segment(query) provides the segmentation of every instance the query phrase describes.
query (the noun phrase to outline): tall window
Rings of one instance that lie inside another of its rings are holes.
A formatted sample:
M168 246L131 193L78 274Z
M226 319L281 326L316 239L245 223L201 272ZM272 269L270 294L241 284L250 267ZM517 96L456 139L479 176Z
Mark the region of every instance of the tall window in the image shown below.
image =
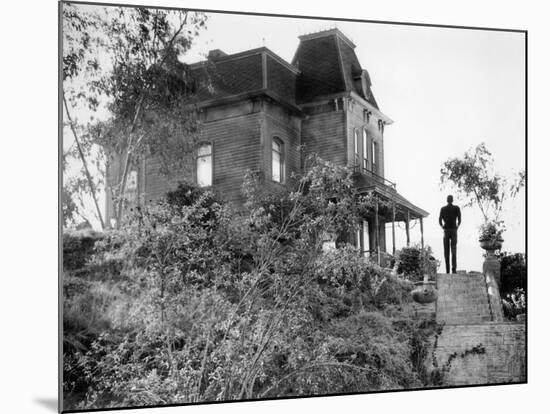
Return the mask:
M366 129L363 129L363 143L362 141L363 147L363 154L362 167L365 172L367 170L368 158L368 152L367 137L367 133Z
M372 144L372 171L376 174L378 174L378 163L377 165L378 157L378 152L377 154L378 148L378 144L373 139Z
M355 167L359 168L360 162L360 139L359 130L355 128L354 133L354 152L355 160L354 158Z
M213 173L212 150L212 144L203 144L198 148L197 159L197 182L198 186L203 187L212 186Z
M359 227L356 231L355 238L355 244L356 248L360 251L361 255L368 257L370 252L369 231L368 222L365 220L361 220Z
M361 247L364 256L367 257L369 256L370 245L369 236L369 230L368 223L365 219L362 222L362 249Z
M281 183L284 181L284 146L282 141L277 138L273 138L272 143L272 177L273 181Z

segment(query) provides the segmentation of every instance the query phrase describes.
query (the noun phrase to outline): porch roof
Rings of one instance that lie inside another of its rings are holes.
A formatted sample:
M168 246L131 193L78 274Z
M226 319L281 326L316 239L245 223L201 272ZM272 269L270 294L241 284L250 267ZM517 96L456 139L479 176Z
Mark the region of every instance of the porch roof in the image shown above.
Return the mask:
M395 204L395 217L396 221L406 221L408 211L410 219L424 218L428 216L428 212L417 206L412 203L403 196L397 192L393 183L389 185L382 182L373 182L368 185L358 187L359 193L373 193L383 200ZM391 222L391 211L390 214L383 214L386 218L390 218Z

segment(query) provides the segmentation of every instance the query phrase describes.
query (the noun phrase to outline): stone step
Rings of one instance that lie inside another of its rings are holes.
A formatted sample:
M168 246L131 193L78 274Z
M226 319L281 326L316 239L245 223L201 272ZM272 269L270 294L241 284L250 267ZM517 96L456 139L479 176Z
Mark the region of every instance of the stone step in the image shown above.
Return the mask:
M436 305L436 319L447 324L473 324L491 322L492 316L487 294L487 288L484 276L478 273L473 273L469 274L437 274L437 281L438 297Z

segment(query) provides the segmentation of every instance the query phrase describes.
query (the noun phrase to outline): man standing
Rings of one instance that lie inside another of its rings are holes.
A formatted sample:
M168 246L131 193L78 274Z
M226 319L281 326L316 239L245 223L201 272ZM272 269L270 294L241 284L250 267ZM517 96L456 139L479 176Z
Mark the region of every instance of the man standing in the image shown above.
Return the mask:
M444 235L443 239L444 245L444 252L446 269L446 273L449 273L450 268L449 263L449 254L451 249L452 255L452 274L456 273L456 256L457 234L457 230L461 223L461 215L460 208L452 204L453 202L453 196L449 195L447 198L447 205L441 208L439 218L439 223L444 231Z

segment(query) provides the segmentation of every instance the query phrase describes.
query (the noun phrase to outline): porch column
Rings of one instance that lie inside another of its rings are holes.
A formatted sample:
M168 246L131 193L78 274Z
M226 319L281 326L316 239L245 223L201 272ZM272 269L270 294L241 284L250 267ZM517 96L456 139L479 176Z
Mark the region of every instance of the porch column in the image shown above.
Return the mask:
M394 256L396 251L395 238L395 203L396 202L392 201L392 253Z
M421 240L421 245L422 249L424 248L424 244L423 227L423 219L424 218L420 217L420 224Z
M410 231L409 227L410 217L410 211L408 210L406 210L406 219L405 223L406 229L406 244L408 248L410 245Z
M375 205L375 248L377 255L377 263L380 264L380 259L379 238L379 227L378 206L378 201L376 198Z

